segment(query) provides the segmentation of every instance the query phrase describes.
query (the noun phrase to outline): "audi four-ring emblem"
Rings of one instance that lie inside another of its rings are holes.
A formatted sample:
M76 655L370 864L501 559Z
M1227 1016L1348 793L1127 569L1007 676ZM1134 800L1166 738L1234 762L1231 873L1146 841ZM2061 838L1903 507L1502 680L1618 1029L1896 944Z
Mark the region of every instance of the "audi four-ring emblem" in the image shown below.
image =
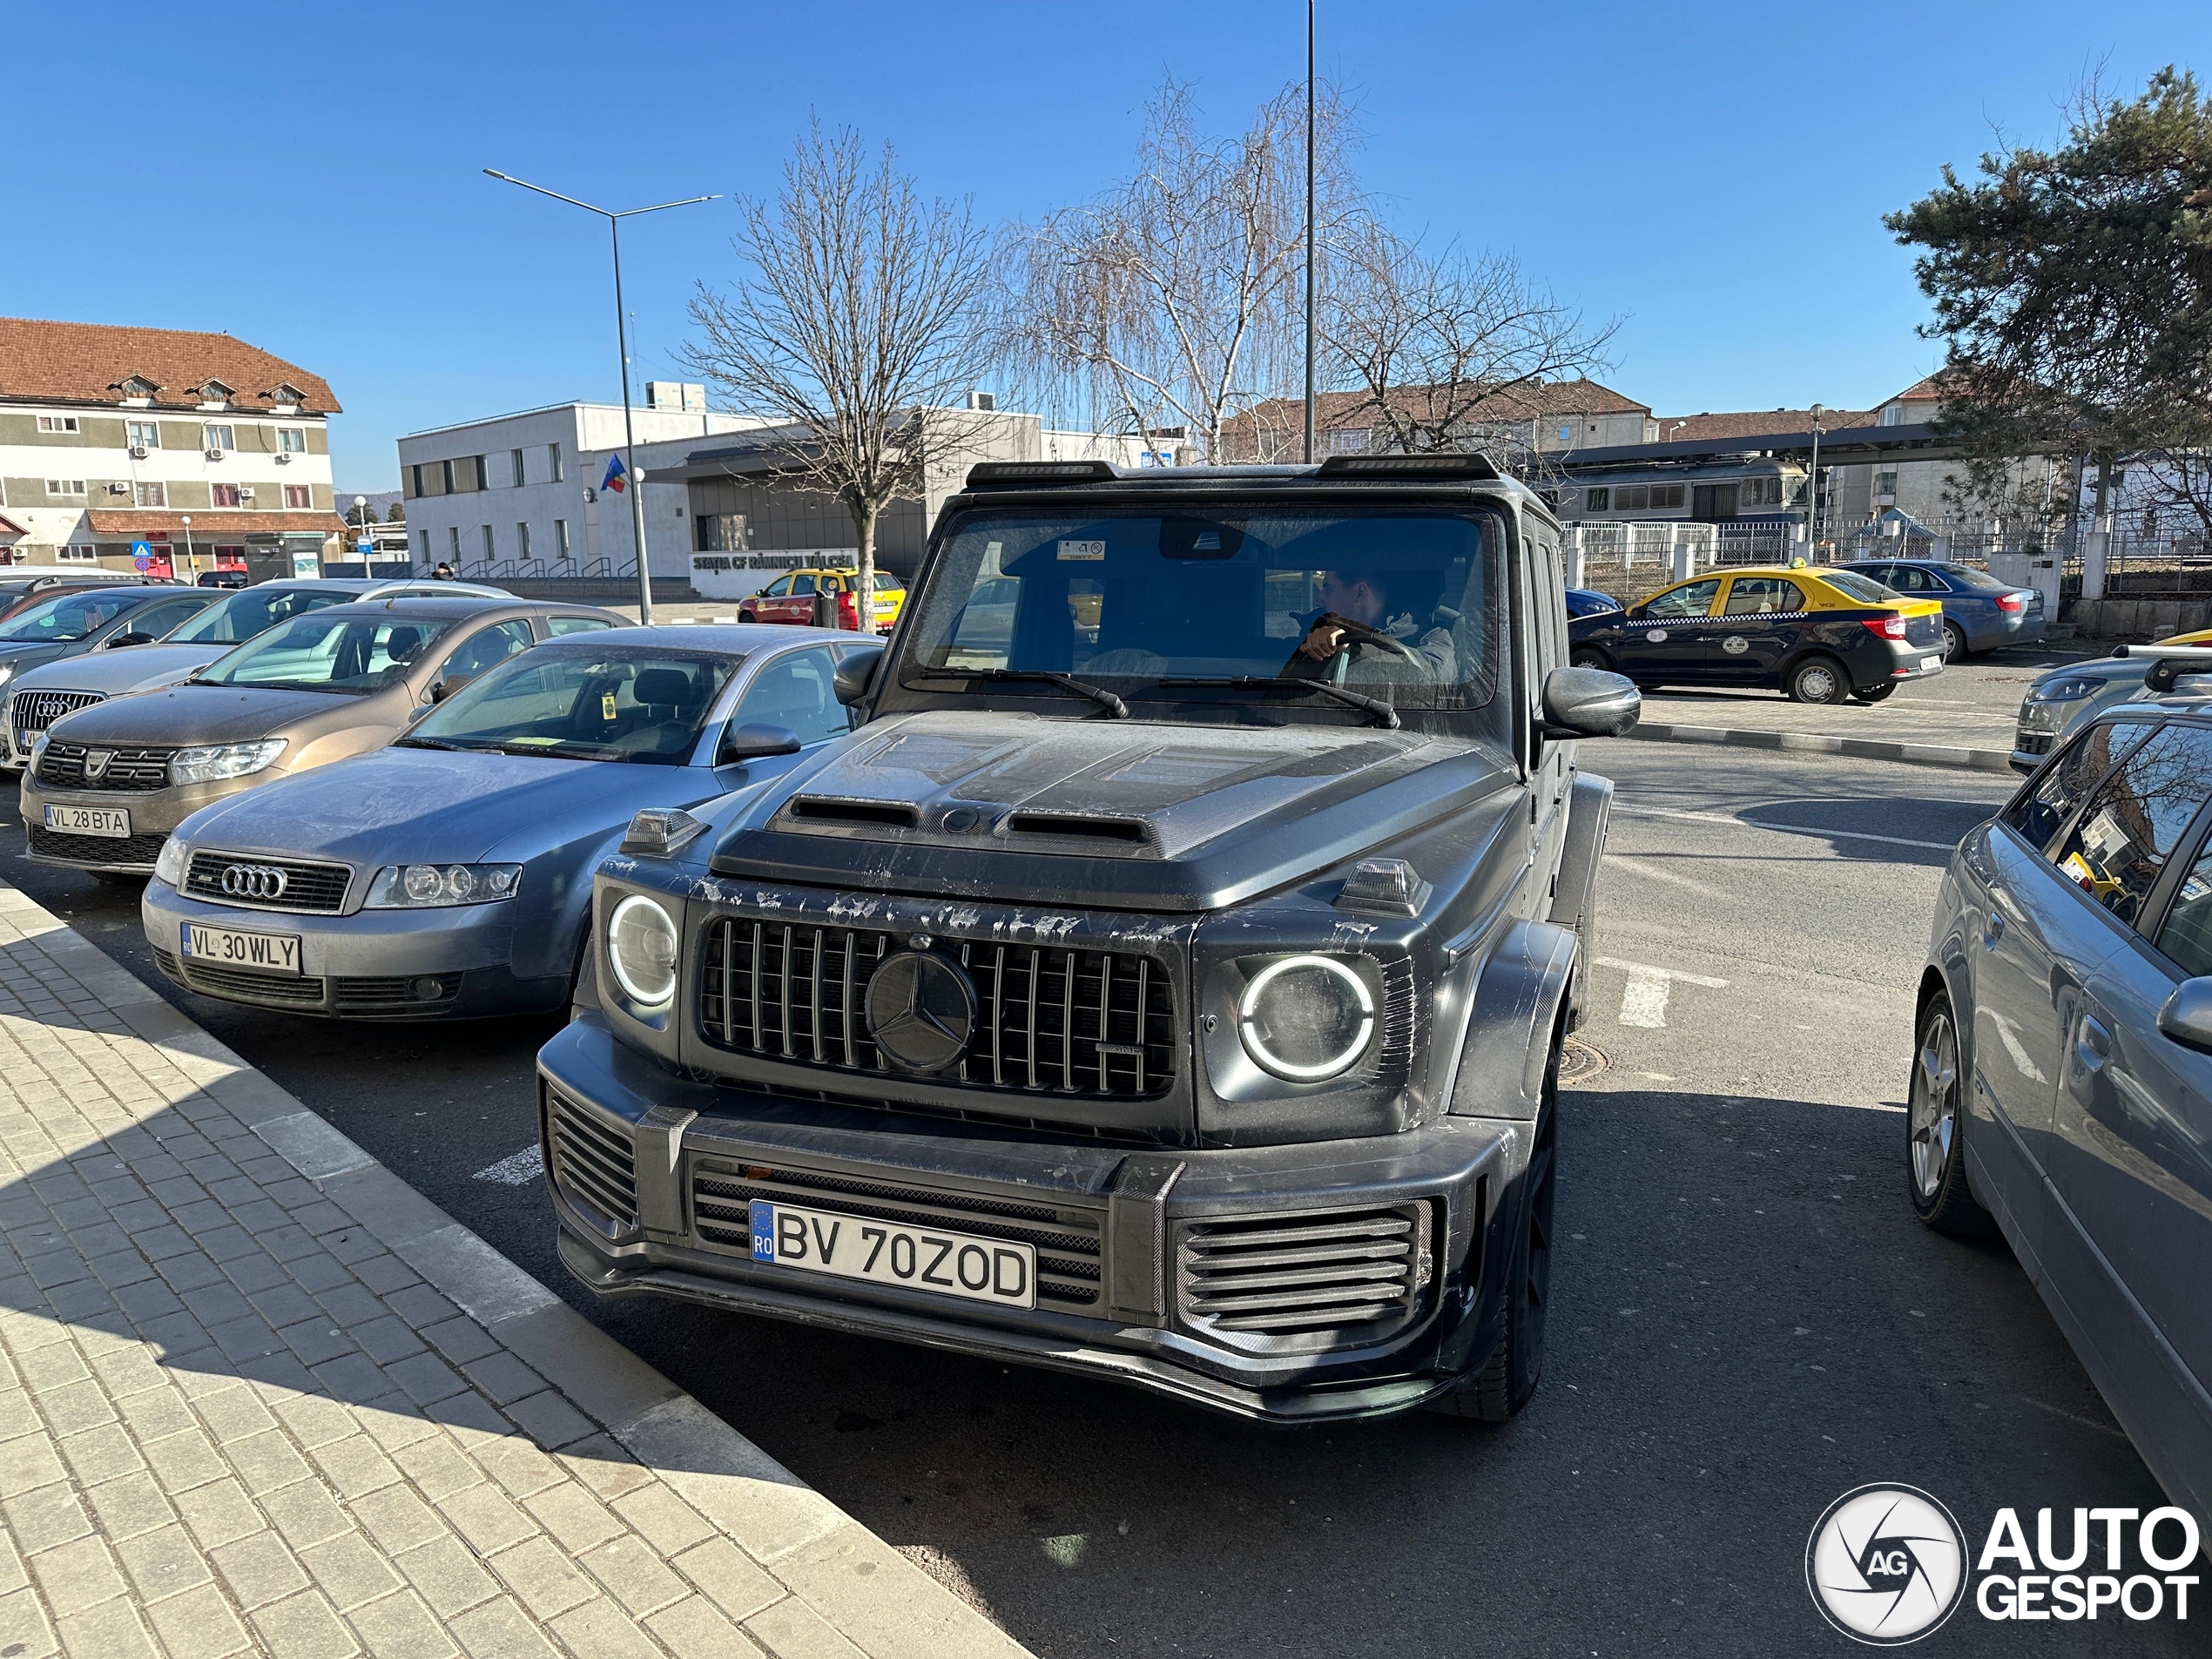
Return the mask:
M287 875L285 871L275 867L233 863L224 870L220 879L221 890L226 895L237 898L271 899L280 897L286 890Z

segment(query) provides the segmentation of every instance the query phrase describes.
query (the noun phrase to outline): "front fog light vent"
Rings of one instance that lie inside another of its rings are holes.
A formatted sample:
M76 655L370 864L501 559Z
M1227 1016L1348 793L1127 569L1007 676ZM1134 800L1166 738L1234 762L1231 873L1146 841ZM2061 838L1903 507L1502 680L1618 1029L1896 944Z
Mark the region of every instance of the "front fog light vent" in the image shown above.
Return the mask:
M1400 1206L1189 1223L1181 1231L1176 1255L1177 1311L1185 1324L1211 1332L1287 1339L1354 1332L1366 1340L1411 1316L1433 1271L1428 1204L1417 1203Z
M611 1241L635 1231L637 1222L635 1157L629 1134L550 1089L546 1092L547 1130L552 1179L574 1206L598 1224L599 1231Z
M1332 957L1302 955L1280 959L1259 969L1248 982L1238 1006L1240 1039L1253 1061L1272 1075L1294 1082L1322 1082L1347 1071L1366 1051L1375 1029L1376 1001L1365 979L1346 962Z

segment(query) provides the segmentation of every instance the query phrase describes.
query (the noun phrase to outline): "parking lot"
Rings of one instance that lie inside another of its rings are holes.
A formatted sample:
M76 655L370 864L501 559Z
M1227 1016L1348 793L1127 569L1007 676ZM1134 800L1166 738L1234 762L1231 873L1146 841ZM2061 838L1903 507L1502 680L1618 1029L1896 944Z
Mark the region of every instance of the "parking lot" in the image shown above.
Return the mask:
M1912 991L1946 847L2009 792L2004 777L1864 761L1653 744L1591 745L1584 760L1621 784L1602 892L1587 1076L1566 1097L1551 1349L1541 1392L1523 1417L1495 1431L1422 1415L1363 1426L1269 1432L1114 1386L681 1307L592 1302L553 1260L550 1211L535 1175L531 1055L551 1028L540 1022L415 1028L322 1025L170 994L221 1039L1041 1654L1550 1653L1846 1651L1804 1590L1805 1533L1832 1499L1869 1480L1916 1484L1947 1501L1976 1543L1996 1507L2154 1506L2163 1501L2006 1250L1938 1238L1914 1222L1904 1197L1902 1108ZM28 864L10 810L0 871L157 986L132 890ZM2068 1653L2191 1652L2191 1622L2068 1626ZM1947 1651L1997 1653L2020 1638L1966 1612L1940 1635ZM1819 711L1837 721L1887 709Z

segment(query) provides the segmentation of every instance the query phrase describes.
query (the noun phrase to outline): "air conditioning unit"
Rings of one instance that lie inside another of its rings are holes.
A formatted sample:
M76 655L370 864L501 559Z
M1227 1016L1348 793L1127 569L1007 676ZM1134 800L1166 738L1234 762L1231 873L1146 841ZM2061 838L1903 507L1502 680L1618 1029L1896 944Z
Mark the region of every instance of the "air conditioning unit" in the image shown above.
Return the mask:
M255 493L252 486L240 486L238 490L239 500L242 502L253 501Z
M107 486L107 492L111 496L128 496L132 494L132 486L125 482L110 482Z
M287 465L290 463L292 458L289 453L279 451L272 458L277 465Z
M225 458L226 452L221 448L210 446L205 451L206 458L211 461L219 461Z
M129 455L135 460L143 460L148 458L150 451L146 445L132 445L129 449Z

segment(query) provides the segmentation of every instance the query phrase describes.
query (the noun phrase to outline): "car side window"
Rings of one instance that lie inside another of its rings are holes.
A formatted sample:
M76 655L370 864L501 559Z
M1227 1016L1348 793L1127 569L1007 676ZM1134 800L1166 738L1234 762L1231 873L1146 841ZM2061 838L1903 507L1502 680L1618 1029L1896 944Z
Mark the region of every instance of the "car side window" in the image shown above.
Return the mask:
M603 618L571 616L555 616L548 619L548 632L550 637L558 637L577 633L607 629L612 626L611 623Z
M795 597L813 595L816 586L816 578L810 575L795 577L790 592Z
M2115 722L2097 725L2076 737L2049 766L2033 789L2020 798L2004 815L2003 821L2040 852L2046 849L2087 792L2103 778L2113 764L2152 730L2150 723Z
M834 661L829 647L815 646L781 654L763 664L743 695L732 717L733 724L758 723L786 727L797 733L802 745L811 745L843 733L847 728L846 711L833 695Z
M1701 617L1709 614L1720 586L1719 579L1716 578L1685 584L1662 593L1649 603L1644 612L1649 617L1657 618Z
M2212 849L2201 854L2181 883L2155 941L2157 948L2177 965L2187 977L2212 975Z
M761 590L760 597L779 597L788 595L792 590L792 579L788 574L778 578Z
M528 622L516 620L495 624L465 638L455 649L443 669L442 678L447 680L474 678L535 643Z
M1765 615L1801 611L1806 607L1803 590L1795 583L1784 578L1740 577L1734 580L1723 613L1728 616Z
M2159 729L2135 748L2096 790L2054 853L2058 869L2118 918L2133 925L2179 840L2212 792L2212 729L2175 724Z
M187 600L179 602L163 602L150 606L127 618L125 624L126 631L148 633L158 638L178 627L205 608L205 601Z

